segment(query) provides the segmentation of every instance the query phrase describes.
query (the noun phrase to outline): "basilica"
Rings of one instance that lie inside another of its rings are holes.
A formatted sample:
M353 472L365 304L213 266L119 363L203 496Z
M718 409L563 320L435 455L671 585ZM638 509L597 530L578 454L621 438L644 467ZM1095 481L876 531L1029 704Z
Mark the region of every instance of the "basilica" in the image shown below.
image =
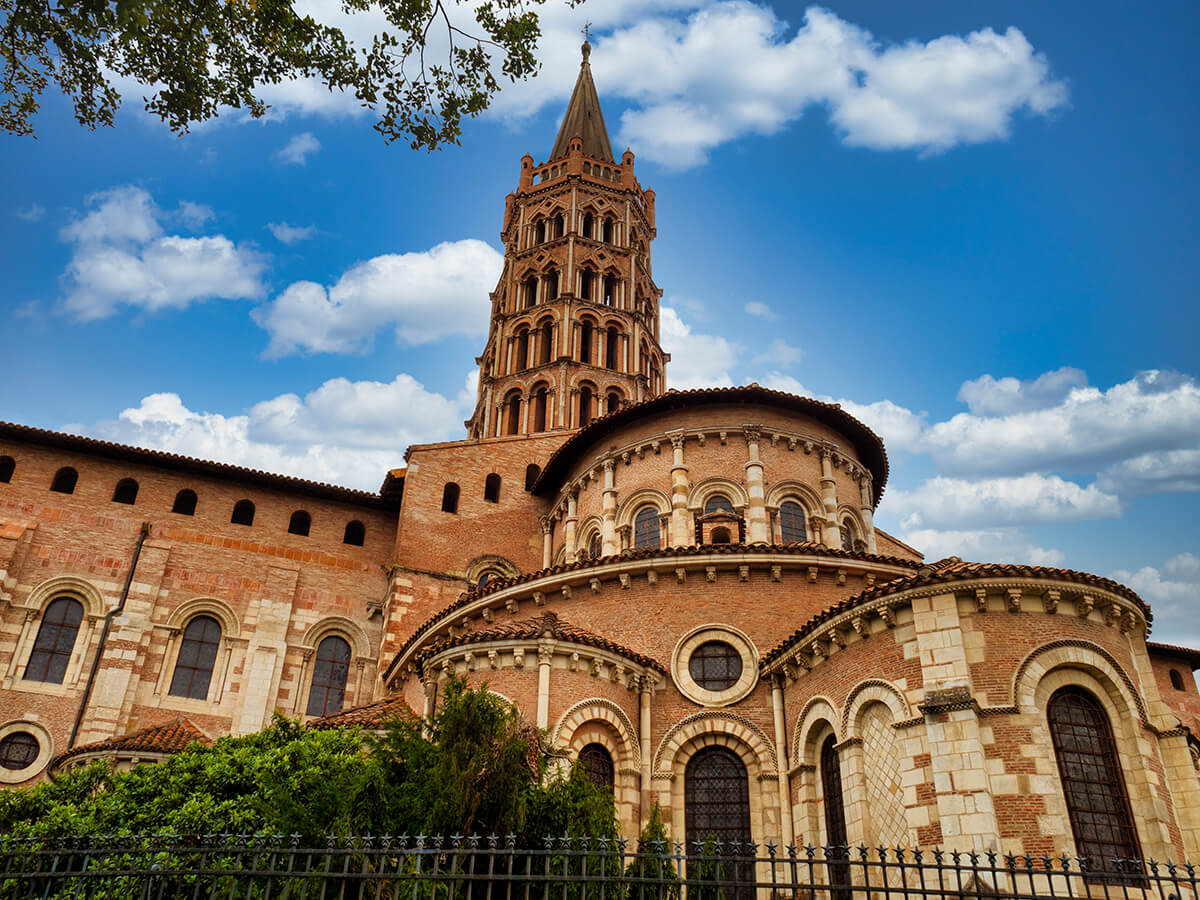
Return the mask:
M653 265L656 195L637 180L634 152L613 153L584 46L579 78L548 157L524 156L503 209L504 270L493 292L475 407L462 440L411 446L375 493L0 422L0 783L22 786L101 757L119 768L160 760L193 742L261 730L277 711L315 727L374 726L395 713L431 714L445 680L458 676L500 695L614 795L622 832L633 837L657 802L673 837L956 849L1116 858L1200 859L1200 695L1193 677L1200 651L1150 641L1151 609L1126 585L1074 570L924 557L873 523L890 474L883 441L838 405L750 386L671 391Z

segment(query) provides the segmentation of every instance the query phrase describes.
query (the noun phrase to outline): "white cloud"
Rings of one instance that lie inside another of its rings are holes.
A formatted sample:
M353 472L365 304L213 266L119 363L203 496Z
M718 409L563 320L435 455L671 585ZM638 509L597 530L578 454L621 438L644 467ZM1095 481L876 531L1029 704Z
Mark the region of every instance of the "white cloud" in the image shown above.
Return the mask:
M388 469L402 463L403 450L410 443L443 440L459 435L465 413L461 396L452 400L429 390L411 376L402 373L389 383L332 379L307 395L285 394L254 405L246 415L228 415L190 410L174 392L144 396L139 406L123 410L116 420L80 429L105 439L373 491L377 489Z
M1017 477L997 478L974 481L939 476L928 480L912 491L890 490L883 502L888 514L900 518L904 529L913 530L925 528L950 529L1009 526L1119 517L1123 511L1118 497L1100 491L1095 485L1083 487L1054 475L1027 474Z
M791 345L782 339L776 337L763 352L755 356L753 360L754 364L772 364L785 367L789 367L799 363L803 356L801 348Z
M745 303L744 311L749 315L774 321L780 318L778 314L772 310L768 304L760 301L753 301Z
M1099 467L1153 452L1195 448L1200 442L1200 387L1192 377L1172 372L1150 370L1105 391L1089 387L1073 387L1059 404L1047 408L988 417L962 413L930 427L923 442L939 466L952 472L1003 473L1035 470L1096 471Z
M175 215L185 226L194 230L201 228L206 222L215 218L215 213L212 208L204 204L195 203L188 201L181 201Z
M16 210L14 214L17 218L27 222L35 222L41 219L45 213L45 208L35 202L28 207Z
M1110 577L1130 587L1151 605L1154 616L1152 639L1169 643L1200 646L1200 624L1194 611L1200 599L1200 558L1191 553L1182 553L1169 558L1161 568L1145 566L1135 571L1117 569Z
M1102 489L1125 495L1132 496L1167 493L1200 491L1200 449L1187 449L1142 454L1136 457L1119 462L1105 469L1100 473L1097 483Z
M185 307L193 301L211 298L237 299L261 297L265 289L260 279L267 263L255 249L236 244L223 235L184 237L163 234L162 221L167 217L143 188L125 185L87 197L87 214L77 217L60 231L61 238L74 245L72 258L62 276L65 293L60 309L75 319L85 321L107 317L123 304L152 311ZM195 210L185 214L182 209L174 215L198 215Z
M730 386L734 383L728 371L736 364L740 347L721 336L694 333L673 308L662 306L660 318L661 346L672 356L667 366L667 387L683 390L692 388Z
M315 226L293 226L286 223L268 223L267 227L275 238L281 242L288 245L311 238L316 232Z
M882 438L889 451L915 451L920 449L920 441L924 429L926 412L916 413L887 399L865 404L845 399L838 399L811 391L795 378L773 370L763 380L763 384L769 388L808 397L829 403L839 403L843 409L864 423Z
M958 399L967 404L972 414L983 416L1005 415L1055 406L1064 401L1073 389L1087 387L1087 373L1075 368L1064 367L1043 374L1031 381L1022 381L1012 377L994 378L989 373L964 383L959 390Z
M304 166L308 162L308 157L320 151L321 145L317 138L310 132L303 132L292 137L286 145L274 154L275 159L283 164Z
M454 335L479 336L487 331L490 293L500 275L504 259L493 247L479 240L469 239L439 244L428 251L381 255L352 266L329 288L311 281L294 282L273 300L253 311L254 320L271 334L266 356L279 357L297 353L356 353L368 351L379 328L394 327L398 342L417 345Z
M927 561L935 561L950 556L957 556L969 561L978 561L1058 566L1064 562L1064 554L1058 549L1040 547L1027 535L1014 528L996 528L976 530L951 530L921 529L902 532L899 536L901 540L923 552Z

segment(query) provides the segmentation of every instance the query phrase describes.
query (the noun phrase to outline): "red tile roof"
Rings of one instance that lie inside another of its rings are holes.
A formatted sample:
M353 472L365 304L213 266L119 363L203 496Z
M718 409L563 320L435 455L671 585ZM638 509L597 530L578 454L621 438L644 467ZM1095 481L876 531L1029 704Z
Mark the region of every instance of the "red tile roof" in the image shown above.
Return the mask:
M880 437L864 424L835 403L827 403L751 384L747 386L726 388L707 388L668 392L641 403L632 405L598 418L577 432L553 453L533 487L533 493L545 496L560 485L572 463L588 448L605 437L614 429L650 416L673 410L720 403L770 404L794 410L822 422L852 440L861 462L872 472L875 506L881 500L888 476L889 466L885 447Z
M1149 608L1136 592L1110 579L1074 570L1026 565L964 562L955 556L937 562L921 566L917 572L881 583L837 602L809 619L802 627L762 657L761 665L768 665L805 637L819 628L821 624L865 602L925 585L993 578L1033 578L1071 582L1104 589L1134 602L1150 623L1151 615Z
M395 508L400 504L398 496L388 496L244 467L127 445L0 421L0 438L62 449L162 468L235 480L361 506Z
M607 650L646 667L665 673L665 667L651 657L638 653L582 627L573 625L561 619L554 612L546 612L540 616L517 622L498 624L478 631L466 632L433 644L418 657L418 663L423 664L429 657L452 647L495 641L546 638Z
M1146 646L1152 655L1172 655L1186 659L1193 669L1200 669L1200 650L1164 643L1147 641Z
M147 727L130 733L75 747L56 756L50 767L57 767L70 758L87 754L135 755L139 753L172 754L180 751L196 742L208 744L212 741L185 717L179 717L165 723Z
M398 692L370 703L350 708L315 719L307 724L310 729L323 730L341 727L360 727L369 729L378 728L388 719L395 717L407 717L417 715Z

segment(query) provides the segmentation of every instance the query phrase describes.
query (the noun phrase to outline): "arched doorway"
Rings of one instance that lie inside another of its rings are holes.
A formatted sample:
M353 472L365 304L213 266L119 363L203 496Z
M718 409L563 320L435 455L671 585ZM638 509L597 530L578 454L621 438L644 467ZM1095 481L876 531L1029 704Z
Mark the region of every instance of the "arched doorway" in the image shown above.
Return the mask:
M833 887L831 900L850 900L850 876L847 835L840 763L836 747L836 738L831 734L823 742L820 755L820 765L826 827L826 854L829 884Z
M695 865L695 846L712 838L722 844L722 854L749 854L748 844L752 841L750 817L749 784L747 768L737 754L722 746L711 746L701 750L691 757L685 771L684 809L687 850ZM748 859L734 865L732 872L726 866L717 876L721 881L730 880L754 884L754 863ZM741 900L754 897L754 889L750 886L734 891L724 887L725 896Z

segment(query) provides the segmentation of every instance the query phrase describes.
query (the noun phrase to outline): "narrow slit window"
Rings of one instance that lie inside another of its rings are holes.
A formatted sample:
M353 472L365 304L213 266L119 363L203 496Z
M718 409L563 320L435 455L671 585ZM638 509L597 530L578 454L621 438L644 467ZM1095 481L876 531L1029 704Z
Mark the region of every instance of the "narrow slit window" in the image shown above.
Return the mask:
M15 460L10 456L0 456L0 483L7 483L11 481L15 468Z
M297 510L291 515L288 528L288 533L300 536L309 536L311 525L311 518L310 514L302 510Z
M501 476L495 473L491 473L486 477L485 482L484 498L486 502L498 503L500 499L501 481Z
M447 482L444 487L441 508L442 512L457 514L460 489L458 484L453 482Z
M77 471L71 467L63 467L58 470L53 478L50 490L54 492L66 494L73 494L77 485L78 477Z
M119 481L116 486L112 498L112 502L121 504L132 505L136 502L139 486L137 481L131 478L127 478Z
M172 508L173 513L189 516L194 516L196 510L198 499L197 494L193 491L189 489L183 489L178 492L175 498Z
M540 474L540 467L536 464L530 464L526 467L525 474L525 491L532 491L535 484Z
M344 535L343 543L348 545L357 546L363 546L365 539L365 528L362 522L357 520L353 520L346 524Z
M254 520L255 508L254 503L247 499L239 500L234 507L231 518L231 523L246 526L251 526Z

